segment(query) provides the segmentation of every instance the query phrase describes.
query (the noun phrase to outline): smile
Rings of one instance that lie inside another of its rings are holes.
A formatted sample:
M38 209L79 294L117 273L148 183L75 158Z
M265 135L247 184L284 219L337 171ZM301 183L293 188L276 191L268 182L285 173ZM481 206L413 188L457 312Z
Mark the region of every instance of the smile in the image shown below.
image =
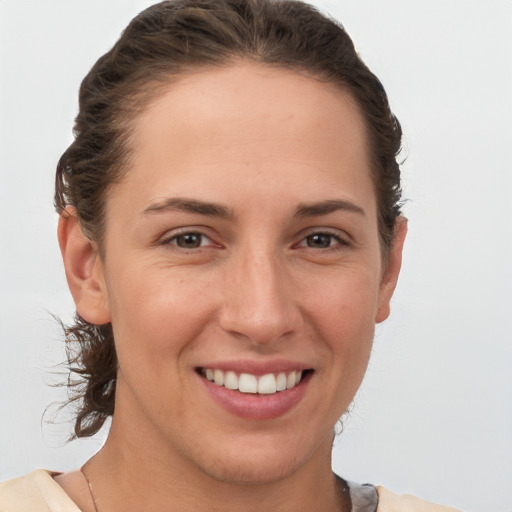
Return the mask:
M200 372L202 376L219 386L232 390L237 390L242 393L268 395L291 389L301 382L303 372L299 370L285 372L271 373L259 376L248 373L242 373L238 374L233 371L225 371L218 369L202 368Z

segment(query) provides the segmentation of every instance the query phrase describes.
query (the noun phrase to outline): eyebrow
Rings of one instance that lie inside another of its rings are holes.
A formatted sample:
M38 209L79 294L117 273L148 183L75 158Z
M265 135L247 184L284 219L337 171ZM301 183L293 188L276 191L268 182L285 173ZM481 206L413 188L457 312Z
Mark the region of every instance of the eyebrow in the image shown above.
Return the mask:
M301 204L296 208L295 217L311 217L320 216L332 213L339 210L342 210L359 214L364 216L365 212L361 207L347 200L333 199L318 202L306 203Z
M179 211L189 213L193 213L207 216L218 217L225 219L230 219L234 218L234 213L228 208L217 203L207 202L192 199L182 198L168 198L151 205L144 210L144 214L148 214L160 212L173 211Z
M232 210L220 204L185 198L168 198L151 205L144 210L144 214L172 211L178 211L228 219L233 219L235 216ZM347 200L333 199L324 201L299 204L295 211L294 216L302 218L326 215L334 212L340 210L356 213L361 215L365 215L364 210L357 205Z

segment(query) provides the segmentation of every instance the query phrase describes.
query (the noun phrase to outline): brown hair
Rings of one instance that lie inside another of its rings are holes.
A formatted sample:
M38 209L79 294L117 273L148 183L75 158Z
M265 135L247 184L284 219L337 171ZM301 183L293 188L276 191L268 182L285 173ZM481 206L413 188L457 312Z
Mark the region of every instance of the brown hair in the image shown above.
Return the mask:
M365 120L372 164L372 176L378 202L378 224L382 250L385 258L393 240L396 217L400 214L400 170L396 159L400 150L401 130L399 122L391 112L383 86L358 56L351 40L340 24L322 15L313 7L301 2L285 0L168 0L150 7L133 19L112 49L98 60L81 84L79 96L79 109L74 128L75 140L61 157L57 167L55 201L57 211L62 215L68 206L74 207L84 233L98 244L101 253L106 194L112 184L118 182L128 166L130 155L130 136L134 120L155 96L178 75L201 66L223 66L244 59L303 72L348 91L356 101ZM75 324L66 328L70 370L82 378L68 383L76 391L71 400L80 404L75 425L75 436L82 437L95 434L114 410L117 361L111 324L97 326L88 323L77 315Z

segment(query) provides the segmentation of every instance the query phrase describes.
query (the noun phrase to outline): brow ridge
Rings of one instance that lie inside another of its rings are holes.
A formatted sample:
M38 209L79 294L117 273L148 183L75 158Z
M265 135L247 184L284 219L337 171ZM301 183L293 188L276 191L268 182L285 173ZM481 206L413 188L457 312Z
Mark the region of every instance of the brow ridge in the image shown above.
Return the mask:
M317 202L305 203L300 204L296 209L294 216L297 217L312 217L326 215L339 210L342 210L363 215L365 215L365 211L361 207L350 201L341 199L331 199Z
M234 212L225 206L216 203L187 198L172 197L164 199L151 205L144 210L145 214L170 211L178 211L228 219L234 219ZM361 215L365 215L364 210L359 206L349 201L341 199L330 199L323 201L299 204L295 211L294 216L302 218L326 215L334 212L340 210L356 213Z
M194 199L174 197L175 198L166 198L151 205L144 210L145 214L170 211L180 211L188 213L194 213L207 216L218 217L225 219L230 219L234 217L233 212L228 208L222 205L215 203L202 201Z

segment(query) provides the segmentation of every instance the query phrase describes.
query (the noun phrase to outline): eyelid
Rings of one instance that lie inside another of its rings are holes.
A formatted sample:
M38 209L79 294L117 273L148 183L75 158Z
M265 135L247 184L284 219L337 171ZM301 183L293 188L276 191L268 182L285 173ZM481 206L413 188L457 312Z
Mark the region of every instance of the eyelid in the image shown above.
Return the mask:
M212 236L206 233L207 229L202 226L185 226L183 227L175 228L167 231L164 235L158 238L157 243L159 245L165 246L166 245L175 247L180 250L190 251L203 249L209 247L221 247L221 245L214 240ZM172 243L173 240L179 237L188 234L195 234L200 235L210 241L210 243L201 246L197 248L192 248L188 249L180 247L176 244Z
M164 235L160 236L156 241L157 244L162 246L169 245L176 247L180 250L188 250L180 247L176 244L171 243L175 238L188 234L195 234L200 235L209 241L207 245L202 245L197 248L187 249L192 251L210 247L221 247L223 246L214 239L216 238L207 232L212 231L204 226L183 226L166 231ZM298 236L298 241L293 244L293 247L307 247L302 245L309 236L318 235L327 235L332 237L338 241L338 243L322 250L332 250L336 248L345 247L351 245L351 236L344 231L336 228L318 227L311 227L301 232ZM308 247L317 251L323 249Z
M313 248L302 245L303 241L304 243L308 237L316 235L327 235L332 237L338 240L338 244L322 249L325 250L332 250L337 248L349 246L351 243L351 237L345 232L341 230L333 228L315 227L306 230L301 233L299 241L294 245L297 247L305 247L309 249L313 249L317 251L322 250L321 248Z

